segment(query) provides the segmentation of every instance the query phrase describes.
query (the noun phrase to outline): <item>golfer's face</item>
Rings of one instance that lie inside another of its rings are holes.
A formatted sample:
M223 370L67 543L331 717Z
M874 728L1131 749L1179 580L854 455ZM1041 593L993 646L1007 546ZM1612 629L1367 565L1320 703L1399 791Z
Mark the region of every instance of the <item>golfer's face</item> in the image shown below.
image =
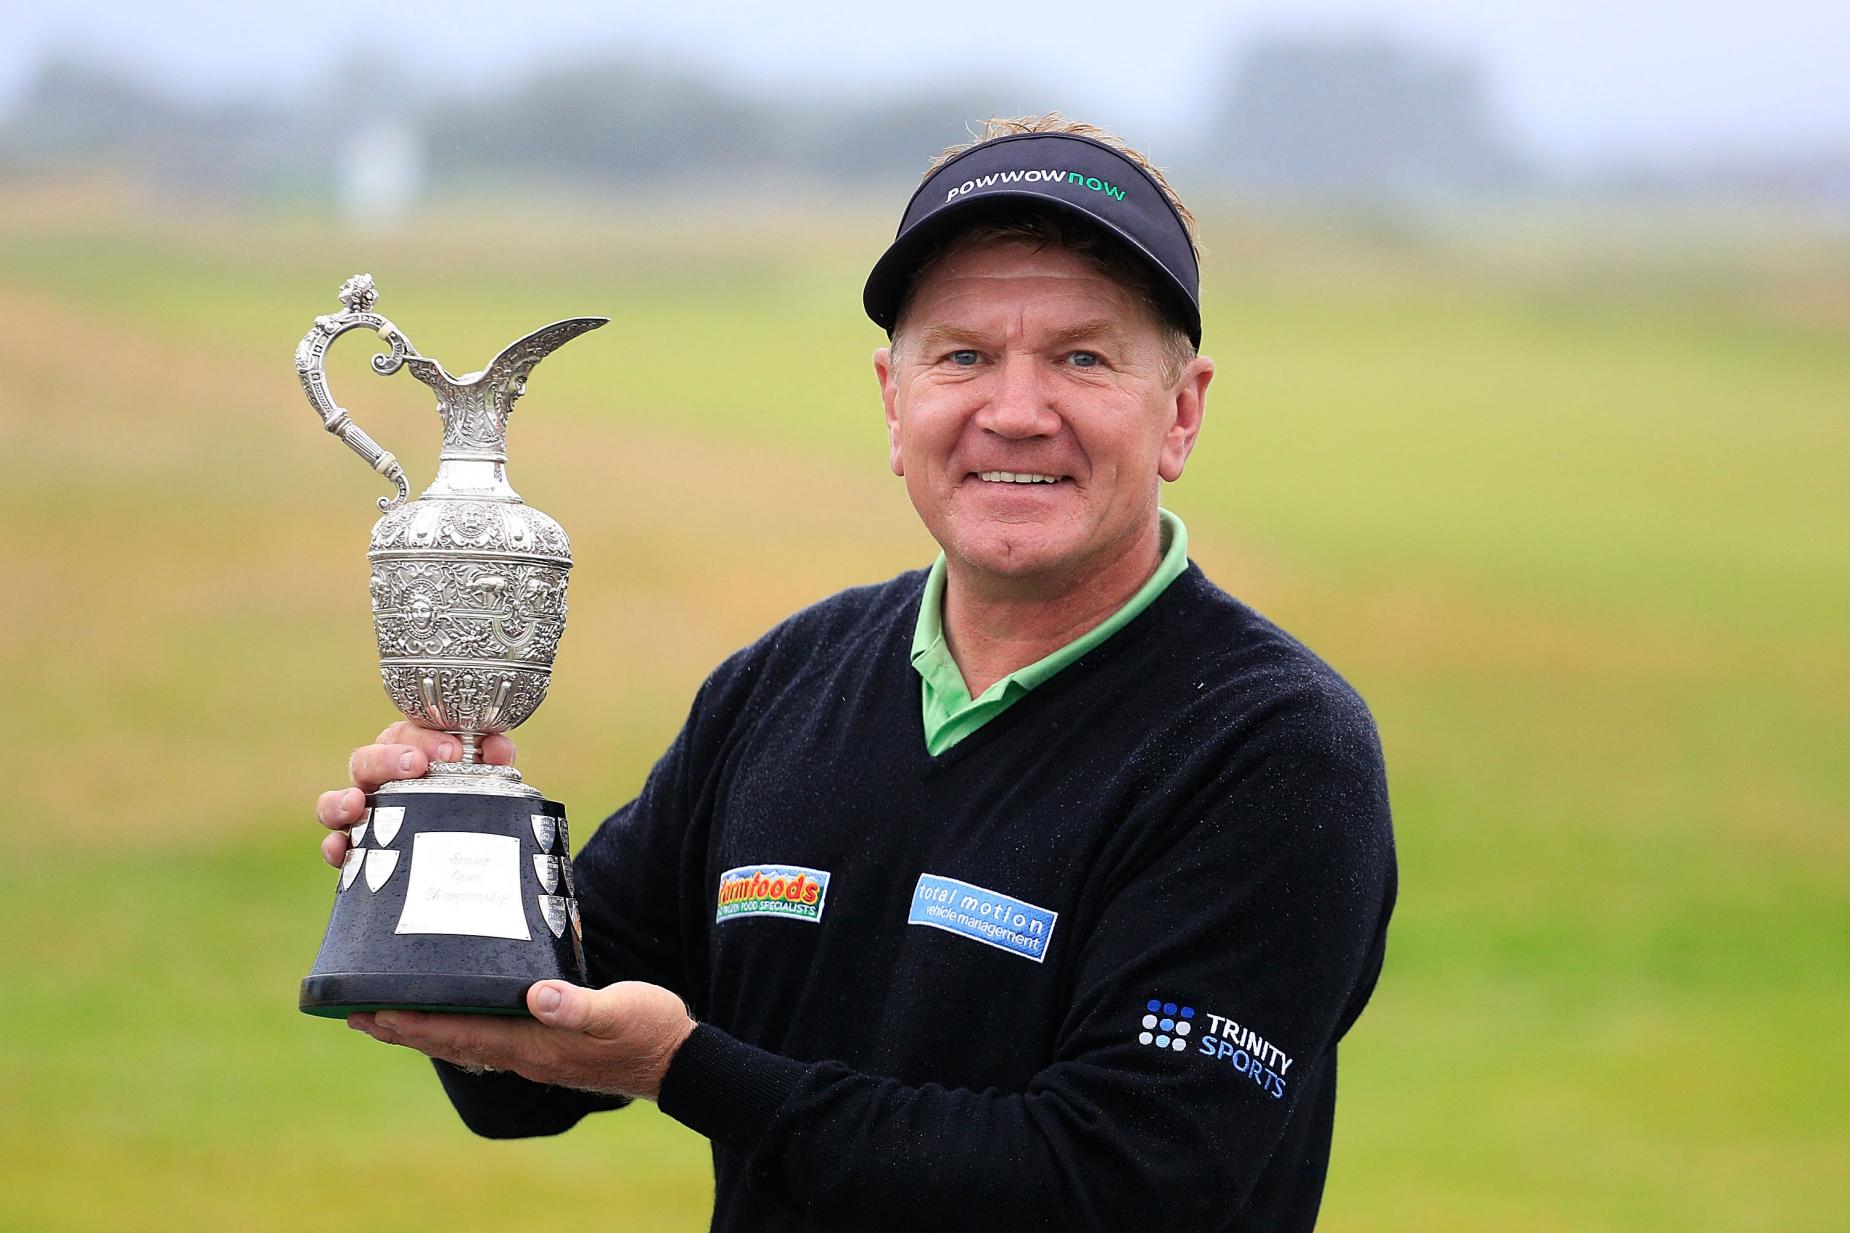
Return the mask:
M1003 241L963 250L928 273L914 293L890 362L881 366L894 470L903 476L916 510L951 559L987 574L1020 578L1057 573L1080 575L1110 560L1154 526L1159 470L1179 473L1193 431L1176 454L1176 392L1162 381L1162 338L1154 314L1133 295L1071 252Z

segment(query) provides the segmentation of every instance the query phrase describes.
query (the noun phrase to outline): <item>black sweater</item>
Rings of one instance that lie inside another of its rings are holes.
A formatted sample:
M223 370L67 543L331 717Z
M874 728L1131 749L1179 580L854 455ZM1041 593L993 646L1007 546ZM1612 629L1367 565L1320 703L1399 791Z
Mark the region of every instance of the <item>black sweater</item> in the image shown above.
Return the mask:
M717 1230L851 1229L1296 1230L1313 1227L1325 1175L1335 1097L1336 1045L1366 1004L1380 969L1397 878L1383 769L1374 724L1356 693L1309 651L1189 566L1151 606L1105 642L937 758L924 750L918 678L908 660L924 572L841 593L794 616L714 671L639 797L607 819L574 863L593 984L640 978L680 992L701 1022L668 1069L659 1107L713 1141ZM495 1137L554 1133L621 1101L438 1066L448 1093L470 1128Z

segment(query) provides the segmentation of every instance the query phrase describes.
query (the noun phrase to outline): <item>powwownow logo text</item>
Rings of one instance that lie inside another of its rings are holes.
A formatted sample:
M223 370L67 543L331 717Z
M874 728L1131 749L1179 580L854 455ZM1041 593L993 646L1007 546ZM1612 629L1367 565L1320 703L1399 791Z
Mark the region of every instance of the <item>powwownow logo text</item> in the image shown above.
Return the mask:
M1224 1016L1203 1012L1208 1022L1207 1031L1196 1039L1197 1053L1227 1063L1248 1077L1273 1099L1282 1099L1286 1091L1286 1076L1294 1060L1254 1030ZM1137 1040L1142 1044L1155 1044L1158 1048L1182 1050L1194 1024L1196 1009L1153 998L1146 1003Z
M1127 190L1095 177L1087 176L1080 172L1045 169L1020 169L988 174L966 181L947 192L946 202L977 189L991 187L999 183L1067 183L1080 185L1090 190L1103 193L1116 200L1125 200Z
M716 922L747 915L774 915L819 922L825 903L829 872L805 867L774 865L742 866L720 875L717 897Z

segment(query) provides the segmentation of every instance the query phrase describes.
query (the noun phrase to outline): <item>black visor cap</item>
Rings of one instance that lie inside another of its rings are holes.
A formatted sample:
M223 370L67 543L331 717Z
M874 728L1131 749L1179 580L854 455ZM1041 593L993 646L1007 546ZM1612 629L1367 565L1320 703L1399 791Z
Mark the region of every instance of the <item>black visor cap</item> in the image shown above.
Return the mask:
M893 242L876 263L864 287L863 302L868 316L891 335L901 304L920 265L945 238L973 222L1005 219L1033 206L1063 212L1094 225L1148 267L1195 347L1200 345L1199 271L1189 233L1165 194L1147 174L1109 145L1072 134L1039 133L1014 135L982 143L951 160L925 180L908 204Z

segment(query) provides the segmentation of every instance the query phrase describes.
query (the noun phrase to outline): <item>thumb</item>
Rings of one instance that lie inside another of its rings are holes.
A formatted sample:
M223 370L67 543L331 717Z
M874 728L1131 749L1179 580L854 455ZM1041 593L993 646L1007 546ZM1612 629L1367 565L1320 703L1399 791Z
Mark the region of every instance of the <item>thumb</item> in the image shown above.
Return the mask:
M599 1035L612 1018L613 1009L600 992L561 981L543 981L535 984L528 991L527 1000L529 1009L540 1022L549 1026Z

